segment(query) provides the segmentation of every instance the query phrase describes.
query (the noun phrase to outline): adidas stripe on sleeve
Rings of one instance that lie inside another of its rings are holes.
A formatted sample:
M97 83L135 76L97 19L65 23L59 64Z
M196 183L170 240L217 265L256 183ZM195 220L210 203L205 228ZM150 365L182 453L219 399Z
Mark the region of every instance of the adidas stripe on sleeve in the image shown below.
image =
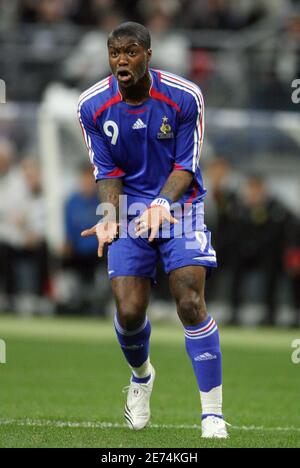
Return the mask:
M177 168L183 169L195 173L199 163L203 141L204 133L204 102L202 94L199 88L192 83L169 73L162 72L161 77L161 82L172 88L183 90L185 96L180 117L180 122L177 136L175 162Z

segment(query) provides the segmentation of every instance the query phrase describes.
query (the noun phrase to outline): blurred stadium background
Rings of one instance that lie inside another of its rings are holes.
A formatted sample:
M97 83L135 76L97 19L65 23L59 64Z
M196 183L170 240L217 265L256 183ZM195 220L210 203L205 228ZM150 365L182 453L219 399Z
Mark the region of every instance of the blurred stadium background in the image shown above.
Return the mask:
M0 351L0 447L81 447L199 447L199 402L197 389L184 348L182 331L169 295L167 279L160 269L149 312L150 318L162 321L154 326L151 353L159 377L153 397L152 426L139 434L126 429L122 421L123 396L120 389L128 382L129 370L121 356L111 323L104 319L115 313L106 272L106 260L97 260L95 239L81 241L80 231L96 222L97 195L76 114L78 97L82 91L108 74L106 34L122 20L136 20L148 25L153 37L153 66L183 75L199 84L203 91L207 107L205 143L201 161L207 188L206 221L213 234L213 242L218 252L220 267L207 284L208 309L221 324L252 325L256 328L222 328L222 344L224 368L224 409L227 420L233 424L230 440L222 444L228 447L299 447L299 375L298 354L291 360L292 346L299 332L282 328L300 326L300 104L292 103L293 81L300 77L300 0L0 0L0 152L0 336L2 347ZM223 443L201 441L201 447L219 446ZM5 342L7 347L7 364L2 366ZM257 328L260 324L278 326L273 329ZM6 86L6 104L4 98L3 82Z
M106 34L122 20L137 20L147 25L152 33L154 54L152 65L190 78L202 88L207 106L205 143L201 161L209 194L206 205L206 222L212 231L221 267L208 283L207 298L211 312L223 323L266 324L281 326L300 326L300 106L292 102L292 83L300 74L300 0L143 0L0 0L0 77L6 84L6 103L0 104L0 312L18 315L61 315L108 316L114 312L106 271L106 261L96 259L96 240L80 240L79 231L96 222L97 198L76 114L77 100L82 91L109 73L106 49ZM167 280L160 270L149 313L154 318L175 319L175 311L169 297Z

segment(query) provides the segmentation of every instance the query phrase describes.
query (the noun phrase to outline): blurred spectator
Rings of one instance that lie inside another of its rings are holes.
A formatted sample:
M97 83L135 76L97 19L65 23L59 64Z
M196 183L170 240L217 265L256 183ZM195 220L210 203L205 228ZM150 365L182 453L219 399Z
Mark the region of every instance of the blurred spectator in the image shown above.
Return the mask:
M20 0L19 5L19 15L21 23L29 23L36 22L37 20L37 1L35 0Z
M124 17L131 21L136 21L142 23L144 20L144 15L140 8L141 2L140 0L122 0L122 2L118 1L116 3L116 7L118 8L122 8L123 13Z
M268 0L180 0L181 7L177 19L177 24L181 27L199 29L238 30L245 27L250 26L267 15L281 14L285 12L287 8L290 4L290 0L275 0L271 2Z
M125 15L125 13L129 13L131 18L136 18L135 5L138 0L129 0L120 2L116 0L73 0L73 6L72 11L71 20L75 23L82 26L87 26L98 27L102 16L104 20L105 16L112 14L116 11L122 11Z
M252 24L266 15L276 15L285 13L290 5L297 2L294 0L247 0L166 0L162 2L158 0L125 0L121 2L116 0L19 0L1 0L0 7L4 15L9 18L19 10L19 15L22 22L52 23L64 20L72 20L75 24L92 26L96 25L95 16L99 11L110 12L115 9L122 9L123 13L129 20L142 22L159 7L166 14L176 18L177 25L186 28L223 29L238 29Z
M65 21L68 17L68 8L70 5L70 1L66 0L38 0L36 9L37 13L37 20L39 23L54 24L59 23Z
M22 163L22 169L27 187L28 193L23 208L23 212L18 221L23 233L23 247L17 252L17 256L28 264L31 269L32 279L29 292L32 294L41 298L46 295L49 277L48 266L48 251L45 238L46 236L46 219L45 202L42 188L40 167L38 161L33 157L27 157Z
M197 29L238 29L240 26L240 18L236 15L235 10L232 9L228 0L181 0L181 9L177 19L178 23L181 27Z
M208 194L205 201L206 222L209 228L212 232L213 244L217 254L219 268L214 271L210 279L207 283L207 301L216 300L221 293L226 301L226 294L228 290L232 269L232 255L239 240L236 218L238 217L239 206L239 202L236 185L235 175L228 161L222 157L219 157L210 161L205 171L205 184L208 189Z
M162 3L161 0L140 0L138 4L138 8L140 12L144 19L150 16L159 11L163 14L168 16L173 19L180 9L180 0L165 0Z
M45 24L53 24L62 22L67 20L70 13L70 9L72 5L72 0L22 0L20 6L20 13L21 21L27 23L35 22Z
M280 42L276 42L276 70L278 77L285 87L289 90L291 82L296 78L300 76L300 14L288 21L284 38L280 37Z
M231 295L232 317L232 323L237 325L239 309L241 305L243 288L248 273L254 270L262 272L264 280L263 284L264 300L267 310L262 324L269 325L275 325L278 294L277 286L282 272L282 263L286 239L286 231L290 215L286 208L279 202L269 195L263 178L257 175L252 175L246 180L242 202L243 204L241 212L235 222L235 226L238 231L238 239L235 248L232 252L233 276Z
M228 268L232 263L232 253L238 241L238 236L237 227L235 222L238 216L239 210L239 202L234 180L232 169L228 161L221 157L219 157L210 162L206 170L206 174L208 179L209 189L209 196L206 204L207 208L207 218L208 224L213 231L214 235L214 244L216 248L218 256L218 262L222 268Z
M8 29L16 22L17 18L17 4L18 0L0 0L0 29Z
M0 228L1 250L1 272L7 304L6 308L24 311L27 307L32 311L42 308L41 303L37 303L36 299L41 299L45 293L48 279L47 258L47 250L45 240L45 209L40 180L39 165L32 159L26 159L22 164L22 172L13 166L13 148L10 143L2 143L0 145Z
M4 294L2 298L3 306L5 309L5 302L12 302L11 293L13 286L11 276L11 272L12 266L9 260L9 256L11 248L22 244L22 232L18 224L18 220L21 214L22 207L27 193L25 183L20 172L14 165L15 149L14 145L9 140L1 139L0 142L0 281L2 284L2 290ZM8 309L10 304L6 304Z
M180 75L189 76L191 67L190 44L186 37L180 33L171 30L172 24L172 16L161 9L159 9L152 12L152 13L149 17L146 25L150 31L152 40L152 44L153 54L151 64L152 68L157 68Z
M66 204L65 214L66 232L66 236L67 242L66 247L66 251L69 257L83 259L83 261L87 261L88 267L90 267L90 259L95 258L95 253L97 250L97 242L96 238L90 237L84 240L81 236L81 233L87 226L96 224L97 220L96 212L99 201L97 194L96 187L92 174L90 164L85 163L80 167L79 182L79 190L70 196ZM91 270L93 270L93 264Z
M99 259L97 256L97 247L98 245L96 237L82 238L81 233L84 229L97 223L99 219L96 214L97 207L99 203L96 187L90 164L85 162L80 168L79 179L79 190L71 195L66 204L65 209L65 219L66 241L64 255L65 259L64 263L65 267L73 272L79 280L77 286L76 293L67 306L72 313L92 313L94 314L105 313L105 303L108 298L110 293L108 288L103 287L100 308L99 297L95 298L95 279L96 271L99 270Z
M299 110L294 105L291 99L291 84L294 79L300 75L300 14L288 15L288 9L282 16L282 26L280 34L272 34L261 44L262 54L254 54L249 64L251 64L247 74L251 74L251 68L257 70L256 79L249 82L248 87L251 97L250 106L260 109L278 109L295 111Z
M72 84L77 86L82 90L87 88L95 82L108 75L110 72L108 61L107 44L107 34L122 21L121 13L113 10L105 13L98 11L98 29L85 34L79 44L72 53L65 61L64 66L64 77Z
M20 222L23 226L26 241L25 244L28 249L35 249L40 247L45 242L46 224L46 220L45 205L41 181L41 173L38 161L33 157L28 157L23 160L21 165L29 193L26 202L26 214Z

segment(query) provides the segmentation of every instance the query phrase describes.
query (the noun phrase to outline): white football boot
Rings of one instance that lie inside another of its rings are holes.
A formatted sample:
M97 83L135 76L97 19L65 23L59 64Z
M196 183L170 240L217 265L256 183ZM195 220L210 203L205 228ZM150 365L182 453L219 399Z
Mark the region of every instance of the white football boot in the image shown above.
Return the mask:
M151 367L151 378L147 384L140 384L135 382L131 382L129 386L124 388L123 393L128 392L127 401L125 405L124 412L124 416L126 420L127 424L130 429L137 430L143 429L146 426L150 419L151 414L150 409L150 399L152 391L155 378L155 371L152 365Z
M215 416L207 416L202 422L202 438L217 438L221 439L229 438L229 434L228 434L226 426L230 424L225 422L222 418L219 418Z

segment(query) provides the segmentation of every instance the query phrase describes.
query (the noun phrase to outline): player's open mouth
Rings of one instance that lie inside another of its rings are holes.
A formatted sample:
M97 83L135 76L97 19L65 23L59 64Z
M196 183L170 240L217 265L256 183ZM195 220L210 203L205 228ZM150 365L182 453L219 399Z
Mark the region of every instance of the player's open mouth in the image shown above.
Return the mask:
M132 78L133 78L131 73L127 70L124 70L117 72L117 78L120 82L125 83L129 82Z

